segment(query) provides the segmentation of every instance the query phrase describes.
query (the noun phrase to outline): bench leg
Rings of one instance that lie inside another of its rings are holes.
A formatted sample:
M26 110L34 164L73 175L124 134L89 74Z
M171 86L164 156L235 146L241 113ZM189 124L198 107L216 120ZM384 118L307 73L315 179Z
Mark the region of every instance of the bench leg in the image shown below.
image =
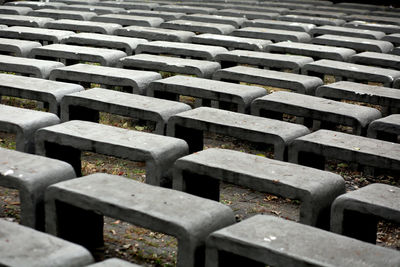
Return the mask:
M189 154L199 151L203 150L204 142L203 137L203 133L202 131L184 127L179 125L175 125L175 136L173 137L179 138L184 140L188 143L189 149Z
M345 210L344 212L342 224L342 232L341 234L361 240L367 242L375 244L377 235L377 217L353 211Z
M315 168L324 170L325 168L325 159L323 156L316 154L308 152L304 152L300 151L298 157L298 164Z
M60 160L67 162L72 165L77 176L78 177L82 176L81 168L81 151L72 147L60 145L59 144L46 142L45 145L45 156L48 157Z

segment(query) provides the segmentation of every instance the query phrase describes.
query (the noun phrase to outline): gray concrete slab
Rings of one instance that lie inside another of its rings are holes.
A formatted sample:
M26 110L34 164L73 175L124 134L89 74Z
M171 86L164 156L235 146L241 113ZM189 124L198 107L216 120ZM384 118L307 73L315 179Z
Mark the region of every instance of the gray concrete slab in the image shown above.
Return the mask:
M53 70L48 78L51 80L63 81L77 83L94 83L111 87L116 86L122 87L123 91L131 93L144 95L146 93L146 89L150 82L161 79L161 75L155 72L147 71L137 71L133 70L109 67L84 64L77 64L59 68Z
M105 34L112 34L118 29L122 28L121 24L111 23L100 22L88 21L81 21L69 19L62 19L53 21L46 23L45 27L51 29L65 30L77 32L85 32Z
M224 16L240 17L243 18L250 20L257 19L276 19L280 14L276 12L266 12L254 11L244 10L234 7L236 8L230 9L226 9L218 10L218 12L216 12L217 15Z
M383 37L382 40L390 42L395 46L400 46L400 33L392 33L394 34L390 34Z
M226 24L212 23L200 22L196 21L180 20L174 20L166 22L165 22L160 25L161 28L177 30L188 31L199 33L225 34L230 34L235 28L234 26Z
M357 3L348 2L344 2L342 3L337 3L336 6L338 7L349 8L367 10L372 11L379 10L383 10L386 8L383 6L375 5L371 4Z
M290 73L255 68L242 66L233 67L224 69L216 71L212 78L215 80L219 80L233 82L241 82L266 86L288 89L299 93L306 94L314 95L315 91L318 86L323 85L323 82L320 78Z
M329 59L339 61L348 61L351 57L351 56L356 54L356 51L352 49L332 46L321 45L301 43L286 41L273 44L269 44L266 48L266 51L271 52L275 52L285 54L300 55L313 58L314 60L323 59Z
M13 39L4 38L0 38L0 53L2 54L6 54L15 56L20 57L25 57L30 53L31 49L35 48L36 47L40 47L41 45L39 42L23 40Z
M296 22L306 23L313 24L319 26L326 25L339 26L343 25L346 21L343 19L338 19L322 17L315 16L295 15L282 15L277 18L278 20Z
M314 44L327 45L331 46L335 46L353 49L359 52L369 51L370 52L386 53L390 52L393 48L393 44L386 41L369 39L344 36L325 34L327 35L322 35L314 38L310 41Z
M114 66L118 63L120 58L127 56L126 53L118 50L101 48L89 47L72 45L60 44L53 44L51 45L44 46L32 49L28 57L35 58L41 58L64 61L66 66L67 65L75 64L81 61L88 62L92 62L99 63L104 66Z
M18 6L0 6L0 14L20 15L25 15L29 12L32 11L32 8L28 7Z
M129 9L131 10L126 10L122 12L119 13L122 14L127 14L137 16L153 17L157 17L161 18L165 21L175 20L180 19L183 15L184 17L185 13L171 12L163 11L145 10Z
M44 27L44 25L48 22L52 21L54 19L47 17L39 17L20 15L9 15L5 14L0 16L0 24L4 24L10 26L18 26L35 27L39 28Z
M223 109L233 109L238 112L243 113L249 113L251 101L256 98L266 94L266 90L263 88L252 86L228 83L206 79L191 77L177 75L164 79L151 82L147 90L147 95L153 97L167 98L173 100L179 100L179 95L189 96L201 99L200 102L201 106L216 106ZM216 105L213 105L213 101L217 101ZM235 107L231 108L233 104Z
M308 33L310 30L316 27L316 25L307 23L291 22L275 20L258 19L254 19L252 20L248 20L244 22L243 27L256 27L274 29L280 30L299 31Z
M281 1L269 1L264 3L262 2L261 1L260 6L275 7L277 7L289 9L309 9L313 7L313 5L300 3L299 2L295 3L291 3L286 1L285 2Z
M34 135L35 131L43 127L54 125L59 123L59 119L55 114L50 113L4 105L0 104L0 128L3 132L12 133L16 134L16 150L23 152L31 153L35 153L35 140Z
M139 44L144 44L148 42L146 39L139 38L135 38L119 36L102 34L94 33L79 33L69 37L63 40L62 43L66 44L88 46L106 48L112 49L116 49L120 50L124 52L128 55L134 54Z
M61 119L63 122L71 120L87 120L97 122L99 121L98 112L104 112L155 123L154 133L162 135L166 134L166 128L168 120L171 116L191 109L189 105L172 101L145 96L138 95L98 88L94 88L89 90L68 94L62 99L61 108ZM92 113L96 112L97 116L89 118L87 113L82 112L83 109L88 110Z
M154 10L159 11L177 12L181 13L192 14L198 13L196 14L213 14L218 10L214 8L200 7L192 6L180 5L170 4L168 5L161 5L154 8Z
M60 62L27 58L13 57L15 56L0 55L0 70L6 72L11 72L34 77L40 78L47 79L51 71L56 68L62 67L65 65Z
M398 143L398 137L400 134L400 114L392 114L392 115L376 120L371 123L368 128L368 137L387 141L391 142Z
M226 24L231 25L237 28L241 27L246 20L247 19L238 17L230 16L212 15L204 14L192 14L188 15L185 15L181 17L181 19L186 20L193 21L206 22L211 23Z
M70 5L73 4L80 4L91 5L96 4L100 2L99 0L83 0L85 1L77 0L51 0L54 2L59 2Z
M352 21L348 22L343 25L345 27L363 29L378 31L385 32L383 33L389 34L396 33L400 33L400 26L398 25L375 23L365 21L355 20L357 21Z
M15 223L8 222L4 219L0 219L0 264L6 266L56 267L67 266L87 266L85 265L95 262L88 250L80 246L45 233L40 232L27 227L22 226Z
M383 68L367 66L358 64L328 60L323 59L307 64L302 68L301 72L306 75L317 76L332 75L342 80L346 79L351 81L372 82L377 82L382 84L387 87L391 87L396 79L400 78L400 71Z
M372 85L363 84L352 82L342 81L340 82L333 83L320 86L316 91L316 96L330 99L339 100L348 100L353 101L362 102L374 105L379 105L383 107L382 113L391 113L392 108L394 114L396 108L400 107L400 90L384 87Z
M6 28L0 29L0 36L6 38L19 39L37 41L41 42L42 44L55 43L60 43L62 39L63 39L75 34L73 31L59 30L54 30L39 28L28 27L18 26L13 26Z
M369 124L373 121L382 117L381 113L377 109L325 99L313 96L297 94L281 91L282 92L277 92L255 99L251 106L252 115L267 117L277 119L283 119L282 115L287 114L303 118L306 125L307 120L311 120L309 127L312 126L312 120L317 120L321 122L321 124L327 123L330 125L340 125L351 126L353 129L353 133L359 135L365 135Z
M288 8L284 8L267 6L261 6L259 1L256 5L253 5L247 1L243 2L241 3L243 4L235 4L230 7L221 8L221 10L228 9L233 9L245 11L255 11L265 13L271 13L286 14L287 10L288 12L290 10Z
M110 23L114 23L119 24L123 26L130 26L134 25L136 26L155 27L159 27L160 25L164 20L158 17L154 17L138 16L123 14L106 14L104 15L96 16L91 19L92 21Z
M346 20L349 21L359 20L374 23L390 24L395 25L400 25L400 18L396 18L384 16L377 16L369 14L367 15L353 14L345 17Z
M361 164L364 166L383 169L387 171L400 171L400 144L354 135L334 131L324 130L318 130L318 131L296 139L289 146L289 162L308 166L323 169L325 158L336 159Z
M311 29L309 33L314 37L321 35L327 34L353 37L371 39L378 40L382 39L385 35L385 33L384 32L368 30L364 30L339 26L335 26L325 25L326 26L321 26Z
M316 10L304 9L297 9L293 10L290 10L284 14L291 15L310 16L320 17L327 18L339 19L343 19L344 16L346 16L346 13L340 12Z
M312 227L269 215L257 215L239 223L222 229L211 234L206 243L206 267L213 267L220 266L218 262L230 264L240 262L247 266L263 266L267 265L284 266L307 266L311 265L318 266L341 266L346 267L367 265L376 267L383 266L398 266L400 261L398 251L381 247Z
M241 37L231 36L216 34L209 34L201 34L193 36L190 40L192 43L209 45L220 46L230 49L240 49L254 51L265 51L266 47L273 42L268 40L249 38L245 38Z
M362 52L351 57L350 62L357 64L367 65L371 66L375 66L392 69L400 70L400 56L388 54L384 54L375 52Z
M173 188L182 191L199 196L219 201L219 180L255 190L301 201L300 210L300 222L309 225L329 229L329 214L331 205L335 198L345 192L344 179L339 175L310 168L283 162L232 150L210 148L178 159L174 165Z
M115 14L125 11L125 9L123 8L114 7L97 5L88 5L80 4L76 4L74 5L68 5L62 6L58 9L61 10L67 10L72 11L72 10L88 12L93 12L97 14L97 15L108 14L112 13Z
M203 59L213 61L217 55L222 53L227 52L227 49L219 46L213 46L196 44L175 42L159 41L148 42L139 44L134 52L137 54L145 53L150 54L174 55L182 57L198 59Z
M335 5L331 5L333 6L317 6L313 8L316 10L327 11L334 12L338 12L348 14L366 14L370 13L370 11L356 8L350 8L342 7Z
M63 19L86 20L89 20L94 17L98 15L97 14L93 12L75 11L64 10L54 9L37 9L39 10L34 10L28 13L28 16L52 18L56 20Z
M280 160L284 160L287 145L296 138L300 136L306 135L310 132L305 126L276 120L258 117L245 114L206 107L202 107L177 114L171 117L168 123L167 134L171 136L184 139L189 145L189 152L191 153L203 150L203 131L207 131L215 133L227 135L251 142L255 142L272 145L274 146L274 158Z
M374 183L347 193L340 196L333 202L331 214L331 231L340 234L375 244L377 236L377 231L376 227L378 219L390 221L396 223L400 223L400 188L386 184Z
M16 76L18 75L0 74L0 78L1 82L0 87L1 96L11 96L26 99L34 100L43 102L47 104L49 108L49 112L53 113L58 116L60 115L60 104L63 97L68 94L85 90L82 86L76 84L57 82L44 79Z
M189 42L191 37L196 35L195 33L190 31L184 31L168 29L149 27L133 26L129 26L115 31L115 35L124 36L138 38L143 38L152 41L160 40L160 41L183 42Z
M274 29L265 28L249 27L239 29L232 31L232 35L240 37L254 38L261 39L271 40L274 42L289 41L306 43L310 41L311 39L310 35L304 32L291 31Z
M21 224L39 230L44 231L44 194L47 187L52 184L71 179L76 177L75 173L71 165L64 162L35 155L20 152L4 148L0 148L0 185L6 188L18 190L21 206Z
M211 78L214 73L221 68L220 64L216 62L202 60L188 59L154 55L144 54L137 54L139 55L129 56L121 59L120 62L124 68L132 69L147 70L159 71L175 73L184 74L194 75L201 78Z
M177 266L195 266L204 264L205 240L210 233L219 229L235 223L234 215L231 209L223 204L174 190L148 185L121 177L112 175L98 173L58 184L48 188L46 195L46 219L48 232L61 237L88 246L101 246L102 241L97 244L84 244L94 240L87 241L92 237L102 240L103 215L128 222L132 224L176 237L178 242ZM80 230L75 229L76 219L63 216L67 213L73 215L75 210L90 217ZM95 228L101 224L101 232ZM79 236L75 235L77 231L81 232Z
M57 2L48 2L28 1L14 1L12 2L8 2L3 5L7 6L11 6L28 7L35 10L37 9L41 9L45 8L50 9L57 9L61 6L67 5L65 3Z
M279 70L291 70L292 73L299 73L301 68L308 63L313 62L313 59L310 57L294 55L287 55L262 52L255 51L237 50L226 52L222 52L215 56L215 60L220 63L222 68L234 66L241 64L251 65L261 67L266 69Z
M101 5L113 7L123 8L126 9L145 10L152 10L160 4L152 2L148 2L142 1L144 2L134 1L101 1Z

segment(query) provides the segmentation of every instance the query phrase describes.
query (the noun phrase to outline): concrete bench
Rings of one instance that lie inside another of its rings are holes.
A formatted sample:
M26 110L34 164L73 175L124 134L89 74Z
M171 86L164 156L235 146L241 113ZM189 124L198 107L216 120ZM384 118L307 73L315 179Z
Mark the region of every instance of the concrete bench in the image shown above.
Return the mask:
M123 26L130 26L134 25L137 26L154 27L158 27L164 20L158 17L153 17L137 16L122 14L104 14L106 15L101 15L93 18L90 20L97 22L114 23L119 24Z
M80 157L81 151L87 151L122 158L133 161L141 161L146 163L146 183L157 185L168 185L171 181L169 177L170 168L175 160L187 154L188 150L187 144L182 140L165 136L125 129L92 122L85 121L73 120L50 127L43 128L37 131L35 136L36 146L36 154L58 159L68 162L73 166L77 176L81 176L81 164Z
M55 60L59 60L65 62L65 65L69 65L79 63L80 61L87 62L93 62L98 63L104 66L114 66L118 63L119 59L127 56L128 55L124 52L117 50L101 48L87 47L73 45L57 44L49 45L32 49L30 55L31 58L35 58Z
M369 125L368 130L368 137L373 138L379 139L395 143L398 142L398 137L400 134L400 114L394 114L374 121Z
M220 195L219 182L223 181L255 190L301 201L300 210L300 222L306 224L329 229L330 207L336 197L345 192L344 179L338 175L310 168L292 164L232 150L210 148L178 159L174 164L173 177L173 188L182 191L202 197L219 201Z
M84 88L78 85L74 84L50 81L42 79L5 74L0 74L0 91L2 96L9 96L33 100L39 101L43 102L47 104L49 108L49 112L53 113L59 116L60 114L60 110L59 108L61 100L66 94L77 92L84 90Z
M224 9L220 10L215 14L222 16L228 16L245 18L250 20L255 19L276 19L280 14L276 12L272 12L254 11L244 10L234 7L236 8L228 9Z
M71 31L59 30L54 30L39 28L15 26L1 29L0 30L0 37L15 39L20 39L27 40L38 41L43 44L56 43L60 43L62 39L63 39L75 34L75 33Z
M385 54L374 52L362 52L351 57L350 62L357 64L375 66L392 69L400 70L400 56L397 55Z
M173 55L189 58L210 60L210 61L214 60L217 55L222 53L227 52L227 49L222 47L216 46L203 45L186 43L175 42L159 41L148 42L139 44L135 50L136 54L146 53L149 54L159 54L166 55L164 54Z
M41 266L45 267L58 266L86 266L86 265L94 262L94 260L90 253L84 248L80 246L53 236L7 221L3 219L0 219L0 264L3 266Z
M395 46L397 47L400 46L400 33L392 33L394 34L390 34L383 37L382 40L390 42Z
M28 58L23 58L5 55L0 55L0 71L11 72L34 77L46 79L49 75L51 71L56 68L63 67L64 65L63 63L45 60L32 59Z
M117 68L108 67L84 64L76 64L70 66L54 69L51 73L49 79L52 80L80 83L86 87L90 87L90 83L94 83L111 87L116 86L122 87L122 91L131 93L144 95L146 93L146 89L150 82L161 79L161 75L155 72L145 71L139 71Z
M36 47L40 47L41 45L39 42L22 40L14 39L0 38L0 54L6 54L15 56L20 57L25 57L30 53L31 49L35 48Z
M271 40L274 42L288 41L305 43L311 40L311 36L304 32L291 31L275 29L264 28L250 27L246 27L241 29L238 29L232 32L232 35L240 37L253 38Z
M184 20L194 21L205 22L223 24L233 25L236 28L240 28L246 19L244 18L229 16L214 15L200 14L192 14L188 15L185 15L180 18Z
M309 9L313 7L313 5L307 4L303 4L296 2L293 3L285 1L286 2L264 2L266 3L260 2L259 6L260 5L262 7L266 6L269 7L277 7L289 9Z
M93 12L73 11L66 10L50 9L37 9L39 10L34 10L28 13L29 16L39 17L43 17L52 18L57 20L62 19L83 20L89 20L94 17L98 15L97 14Z
M139 267L142 265L139 265L132 263L116 258L112 258L110 259L109 259L86 266L89 267Z
M342 12L326 11L319 10L301 9L296 9L294 10L290 10L285 13L287 15L291 15L310 16L321 17L325 18L342 19L346 16L346 14Z
M348 61L352 55L357 53L352 49L330 46L310 44L303 43L299 43L287 41L288 42L282 42L271 44L266 47L266 51L270 52L274 52L286 54L300 55L310 57L316 60L319 59L329 59L339 61Z
M139 38L134 38L103 34L93 33L78 33L78 34L68 37L61 42L65 44L87 46L98 47L103 48L116 49L120 50L124 52L128 55L134 54L135 50L139 44L144 44L148 42L147 40Z
M324 130L319 130L311 134L298 138L291 143L289 147L289 162L317 168L324 169L325 158L329 158L361 164L370 168L375 168L383 169L387 171L400 171L400 144L354 135L334 131ZM366 171L373 171L372 169Z
M390 17L394 17L394 18L398 17L398 9L392 9L392 12L390 8L390 7L385 10L379 10L373 11L369 14L372 15L383 16Z
M246 38L231 36L215 34L209 34L201 34L191 37L190 41L193 43L209 45L220 46L230 49L240 49L254 51L264 51L268 45L272 43L271 41L267 40L250 38Z
M226 24L210 23L194 21L184 20L171 20L173 21L168 21L161 24L160 26L161 28L177 30L188 31L199 33L225 34L230 34L235 28L234 26Z
M177 114L171 117L168 123L167 134L171 136L184 139L189 145L189 151L192 153L203 150L203 131L207 131L230 136L252 142L261 143L274 146L274 158L280 160L284 160L287 147L287 145L297 137L305 135L310 132L305 126L281 121L258 117L240 113L205 107L201 107L195 109Z
M319 26L328 25L335 26L339 26L343 25L346 21L342 19L338 19L322 17L315 16L295 15L282 15L277 18L277 20L278 20L294 22L298 22L305 23L313 24Z
M114 7L98 5L89 5L79 4L76 4L72 5L61 6L58 10L67 10L71 11L75 10L78 11L93 12L99 15L108 14L112 13L115 14L125 11L125 9L123 8Z
M0 6L0 14L18 15L26 15L28 12L32 11L32 8L28 7L18 6Z
M35 131L41 128L59 123L59 119L55 114L50 113L4 105L0 104L0 128L2 132L12 133L16 134L16 149L21 152L34 153L35 151L34 147L35 143L34 137Z
M275 70L289 70L293 73L299 73L301 68L308 63L313 62L313 59L309 57L293 55L286 55L263 52L240 50L233 50L235 51L223 52L219 53L214 59L221 64L221 68L225 68L235 66L239 64L243 64L261 67L261 68Z
M378 219L382 219L396 223L400 223L400 190L398 187L377 183L373 183L362 188L347 193L340 196L333 202L331 216L331 231L340 234L375 244L377 236L377 227Z
M61 110L61 121L78 120L83 120L99 122L99 112L105 112L122 116L148 121L155 123L154 133L162 135L166 134L166 128L168 120L172 115L192 109L187 105L182 103L178 103L167 100L132 94L97 88L92 89L67 95L62 99Z
M158 40L162 41L181 42L189 42L191 37L196 35L194 33L189 31L185 31L166 29L149 27L132 26L126 27L115 31L115 35L124 36L138 38L143 38L152 41Z
M347 100L368 103L368 104L379 105L383 107L382 114L391 113L397 113L396 110L400 105L400 90L384 87L372 85L369 85L351 82L343 81L324 85L316 89L316 96L336 100Z
M383 6L375 5L371 4L355 3L348 2L345 2L341 3L337 3L335 6L339 7L356 9L372 11L377 10L383 10L386 8Z
M135 225L177 237L178 244L177 266L204 266L205 242L206 237L215 230L231 225L235 222L232 210L228 207L218 202L197 197L186 193L160 187L148 185L132 180L117 176L99 173L50 186L46 193L46 228L49 233L85 246L90 249L103 246L103 215L128 222ZM77 214L85 218L84 222L76 218Z
M361 9L354 8L350 8L342 7L335 5L331 5L333 6L317 6L316 5L315 10L327 11L338 12L348 14L366 14L370 13L370 11Z
M105 34L112 34L118 29L122 28L122 26L118 24L114 23L109 23L89 21L80 21L69 19L61 19L56 21L52 21L48 23L46 23L45 27L51 29L67 30L77 32L85 32Z
M53 0L57 2L58 1L64 3L68 5L77 4L81 4L90 5L97 4L101 1L97 0L87 0L83 1L79 0Z
M159 71L175 73L184 74L194 75L201 78L211 78L213 74L216 71L220 69L220 64L216 62L202 60L188 59L146 54L137 54L139 55L129 56L121 59L120 62L124 68L132 69L147 70Z
M326 34L316 37L311 40L312 43L316 44L334 46L343 47L353 49L359 52L369 51L372 52L386 53L390 52L393 48L393 44L389 42L380 40L375 40L369 39L343 36Z
M343 27L339 26L335 26L325 25L326 26L322 26L311 29L309 33L314 37L321 35L327 34L353 37L371 39L378 40L382 39L385 35L385 33L380 31L364 30Z
M309 127L313 127L313 120L320 121L322 128L328 127L333 128L337 125L351 126L355 135L366 135L368 125L373 121L382 117L381 113L377 109L325 99L313 96L297 94L282 91L276 92L254 100L251 106L252 115L260 116L283 120L282 114L287 114L303 118L303 123Z
M178 5L170 4L168 5L163 5L155 7L154 10L159 11L163 11L176 12L188 14L196 14L194 13L201 14L213 14L218 10L214 8L200 7L192 6Z
M255 266L259 267L267 265L272 266L341 266L345 267L360 266L372 266L376 267L385 266L392 267L400 265L400 257L398 251L381 247L319 229L280 218L266 215L257 215L238 223L212 233L206 241L206 267L229 266L239 263L243 266Z
M253 5L247 1L244 3L249 3L247 4L236 4L232 5L231 9L241 10L248 11L253 11L267 13L272 13L285 14L290 10L287 8L276 7L268 6L262 6L258 4L262 4L260 2L256 3L259 5ZM223 12L225 8L221 8Z
M291 22L275 20L258 19L254 19L252 20L248 20L243 23L243 27L254 27L265 28L281 30L296 31L306 32L307 33L312 29L316 27L314 24L304 23Z
M317 87L323 85L323 81L319 78L315 77L297 74L269 70L253 68L251 67L237 66L233 67L219 70L213 75L213 79L231 82L243 82L247 83L280 88L287 89L300 93L305 94L314 95Z
M397 18L385 16L376 16L368 14L368 15L353 14L345 17L346 20L349 21L359 20L374 23L391 24L396 25L400 25L400 20L397 16Z
M141 1L143 2L133 1L101 1L101 5L104 6L114 7L127 9L144 10L152 10L156 7L160 5L159 4L154 2L147 2Z
M301 70L302 74L314 76L332 75L341 79L345 79L366 82L377 82L382 84L387 87L391 87L396 79L400 77L400 71L392 70L383 68L366 66L357 64L323 59L310 63L306 64Z
M4 24L10 26L21 26L32 27L36 27L41 28L39 27L44 27L45 24L53 20L52 18L42 17L29 16L21 15L9 15L5 14L0 16L0 24Z
M345 27L362 29L385 32L383 33L387 34L400 33L400 26L396 25L389 24L371 23L370 22L355 20L357 21L350 21L343 25Z
M20 152L3 148L0 148L0 186L18 190L21 204L21 224L42 231L44 230L44 194L47 187L52 184L71 179L76 177L72 166L64 162L35 155Z
M178 101L180 95L190 96L201 99L200 106L212 106L214 101L217 102L216 106L223 109L229 109L231 108L241 113L249 113L251 101L256 98L266 94L266 90L259 87L235 84L193 77L181 76L177 75L164 79L151 82L147 90L147 96L163 98Z
M126 14L138 16L153 17L157 17L161 18L165 21L175 20L180 19L183 15L184 17L185 13L171 12L162 11L146 10L141 10L132 9L128 10L124 10L123 12L120 12L120 14Z
M11 6L28 7L35 10L37 9L41 9L45 8L50 9L57 9L61 6L66 5L65 3L57 2L46 2L28 1L12 1L14 2L10 2L4 3L4 6Z

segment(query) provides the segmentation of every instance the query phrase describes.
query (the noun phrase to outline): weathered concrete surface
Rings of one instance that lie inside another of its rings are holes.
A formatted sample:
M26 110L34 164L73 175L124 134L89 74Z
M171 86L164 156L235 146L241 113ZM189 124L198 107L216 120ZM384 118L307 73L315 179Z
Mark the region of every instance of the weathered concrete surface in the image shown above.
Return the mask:
M28 7L18 6L0 6L0 14L20 15L25 15L29 12L32 11L32 8Z
M125 10L122 12L119 13L124 14L128 14L138 16L157 17L161 18L165 21L167 21L179 19L183 16L185 15L185 13L175 12L158 11L150 10L144 10L132 9L128 9L130 10Z
M34 47L39 47L42 45L38 42L22 40L15 40L4 38L0 38L0 51L3 55L4 53L14 55L20 57L25 57L30 53L31 49L36 48Z
M75 173L71 165L61 161L2 148L0 148L0 186L19 190L19 196L21 204L21 224L33 228L44 231L44 194L47 187L52 184L71 179L76 177Z
M251 20L248 20L244 22L243 27L255 27L266 28L282 30L296 31L300 31L308 33L310 30L316 27L316 25L307 23L294 22L281 21L277 20L255 19Z
M221 46L230 49L239 49L255 51L265 51L266 47L273 42L268 40L249 38L245 38L241 37L231 36L216 34L199 34L191 37L190 41L193 43L211 45Z
M142 265L139 265L132 263L116 258L113 258L105 260L104 261L89 265L86 267L139 267Z
M134 26L129 26L122 29L116 30L115 34L117 35L131 37L148 39L149 41L156 40L164 41L179 42L189 42L191 37L196 35L194 32L188 31L175 30L159 28L148 27Z
M392 142L398 142L398 137L400 134L400 114L395 114L376 120L371 123L368 128L368 137L373 138L375 138Z
M25 266L40 267L85 266L95 261L94 260L90 253L84 248L80 246L53 236L13 223L0 219L0 264L6 266Z
M255 19L275 19L279 16L279 12L270 12L258 11L244 10L239 8L241 7L236 7L229 9L225 9L219 10L216 14L223 16L231 16L242 17L250 20Z
M378 40L382 39L385 35L385 33L380 31L364 30L336 26L324 25L326 26L322 26L314 28L310 30L310 34L313 36L328 34L335 35L346 36L362 38Z
M41 28L39 27L44 27L44 25L48 22L52 21L54 19L50 18L46 17L47 18L41 17L30 16L20 15L9 15L5 14L0 16L0 24L10 25L11 26L19 26L36 27Z
M398 266L400 262L400 255L398 251L377 246L305 225L268 215L257 215L244 221L222 229L211 234L206 243L206 267L218 266L218 261L229 263L242 262L247 266L265 266L265 264L276 266L341 266L345 267L360 266ZM230 253L228 254L219 256L218 251Z
M80 243L85 243L90 247L87 243L94 240L86 240L92 236L102 240L102 217L98 218L99 214L122 220L133 224L177 237L178 243L177 266L204 266L204 251L205 239L211 232L235 223L234 214L230 208L220 203L177 191L149 185L117 176L99 173L68 181L49 187L46 193L46 228L49 233ZM96 216L82 225L79 230L75 228L74 218L63 216L75 210L82 214L96 212ZM65 210L57 202L72 207ZM94 227L100 224L101 228L99 230ZM92 245L101 245L102 241ZM80 235L75 235L77 230ZM63 217L62 222L59 217Z
M344 182L343 178L338 175L310 168L274 160L258 156L236 151L224 149L216 149L210 148L181 158L176 161L174 165L173 176L173 188L199 196L219 201L219 181L222 181L246 187L257 191L269 193L287 198L301 200L300 213L300 222L306 224L329 229L329 215L331 203L339 195L345 192Z
M160 18L156 17L136 16L124 14L104 14L106 15L102 15L95 17L91 19L92 21L110 23L114 23L119 24L123 26L131 26L133 25L138 26L155 27L159 27L160 25L164 20Z
M284 30L264 28L250 27L247 27L233 31L232 35L240 37L255 38L262 39L271 40L275 42L288 41L297 42L308 43L311 39L310 35L304 32L300 32Z
M338 19L323 17L314 16L298 15L282 15L277 18L278 20L296 22L314 24L318 26L326 25L339 26L343 25L346 21L343 19Z
M225 24L213 23L200 22L196 21L182 20L173 20L171 21L165 22L160 25L161 28L188 31L203 33L222 34L230 34L235 28L234 26Z
M44 8L46 9L41 9L32 11L28 13L28 15L38 17L44 17L51 18L56 20L63 19L64 19L85 20L87 20L86 21L91 19L92 18L97 16L98 15L94 12L74 11L64 10L52 9L48 9Z
M39 28L27 27L15 26L5 28L0 30L0 36L2 37L16 39L20 39L36 41L52 43L60 43L62 39L63 39L75 34L73 31L59 30L55 30Z
M392 69L400 70L400 56L393 55L374 52L364 52L352 56L350 60L350 62L357 64L375 66Z
M122 28L121 24L111 23L100 22L66 19L61 19L59 20L53 21L46 23L45 27L51 29L68 30L78 32L87 32L94 33L109 34L113 34L118 29Z
M181 17L181 19L186 20L214 23L224 24L228 24L233 26L236 28L240 28L246 19L245 18L216 15L200 14L191 14L189 15L185 15Z
M360 20L355 20L347 23L343 25L345 27L363 29L379 31L381 31L387 34L398 33L400 33L400 26L391 24L371 23L366 21Z
M155 7L154 10L158 11L162 11L177 12L189 14L196 14L194 13L201 14L213 14L218 10L214 8L201 7L191 6L179 5L169 4L171 5L166 4L168 5L163 5Z

